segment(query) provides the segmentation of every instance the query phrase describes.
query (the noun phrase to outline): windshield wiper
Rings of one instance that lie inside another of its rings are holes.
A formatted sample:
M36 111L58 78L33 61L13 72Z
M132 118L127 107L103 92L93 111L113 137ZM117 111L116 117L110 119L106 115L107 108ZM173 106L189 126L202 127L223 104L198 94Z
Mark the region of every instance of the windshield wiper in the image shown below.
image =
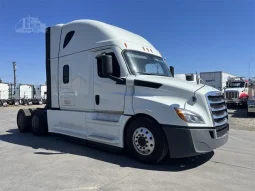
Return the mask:
M169 76L167 75L161 74L153 73L139 72L135 72L138 74L151 75L164 76Z
M151 75L155 75L152 73L140 72L135 72L138 74Z

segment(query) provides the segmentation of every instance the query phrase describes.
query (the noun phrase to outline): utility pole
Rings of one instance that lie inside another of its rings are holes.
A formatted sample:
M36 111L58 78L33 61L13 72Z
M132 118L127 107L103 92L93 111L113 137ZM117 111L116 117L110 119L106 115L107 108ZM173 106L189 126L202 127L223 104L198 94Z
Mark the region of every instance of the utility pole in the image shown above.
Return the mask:
M16 62L13 62L13 66L14 78L14 89L16 86Z

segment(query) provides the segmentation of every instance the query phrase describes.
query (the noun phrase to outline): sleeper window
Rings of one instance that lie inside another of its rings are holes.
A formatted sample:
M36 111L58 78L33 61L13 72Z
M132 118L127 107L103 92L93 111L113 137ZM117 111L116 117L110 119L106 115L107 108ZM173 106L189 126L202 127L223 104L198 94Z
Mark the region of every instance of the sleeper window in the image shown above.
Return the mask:
M67 33L64 40L63 47L64 49L66 47L71 40L75 32L76 31L71 31Z

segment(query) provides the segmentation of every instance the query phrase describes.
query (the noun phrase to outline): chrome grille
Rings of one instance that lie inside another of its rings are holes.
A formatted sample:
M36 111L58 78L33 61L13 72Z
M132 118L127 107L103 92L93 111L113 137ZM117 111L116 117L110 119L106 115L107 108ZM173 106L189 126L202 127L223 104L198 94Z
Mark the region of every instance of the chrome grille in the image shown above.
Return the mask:
M225 98L228 99L235 99L239 98L239 92L237 91L229 91L225 92Z
M223 129L227 129L225 128L226 124L228 127L228 114L226 104L224 98L224 97L221 93L217 92L211 92L207 95L207 99L209 107L211 111L212 117L217 134L217 137L222 136L228 132L228 129L223 131ZM225 126L224 127L224 128L221 127ZM221 133L218 133L219 132Z

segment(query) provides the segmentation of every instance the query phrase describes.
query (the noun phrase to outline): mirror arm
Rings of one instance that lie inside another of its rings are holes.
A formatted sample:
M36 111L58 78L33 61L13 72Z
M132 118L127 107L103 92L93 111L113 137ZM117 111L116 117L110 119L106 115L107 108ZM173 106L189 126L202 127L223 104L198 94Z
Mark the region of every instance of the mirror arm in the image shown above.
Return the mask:
M116 82L116 84L126 84L126 80L122 78L114 77L116 76L109 75L109 77L108 78Z

